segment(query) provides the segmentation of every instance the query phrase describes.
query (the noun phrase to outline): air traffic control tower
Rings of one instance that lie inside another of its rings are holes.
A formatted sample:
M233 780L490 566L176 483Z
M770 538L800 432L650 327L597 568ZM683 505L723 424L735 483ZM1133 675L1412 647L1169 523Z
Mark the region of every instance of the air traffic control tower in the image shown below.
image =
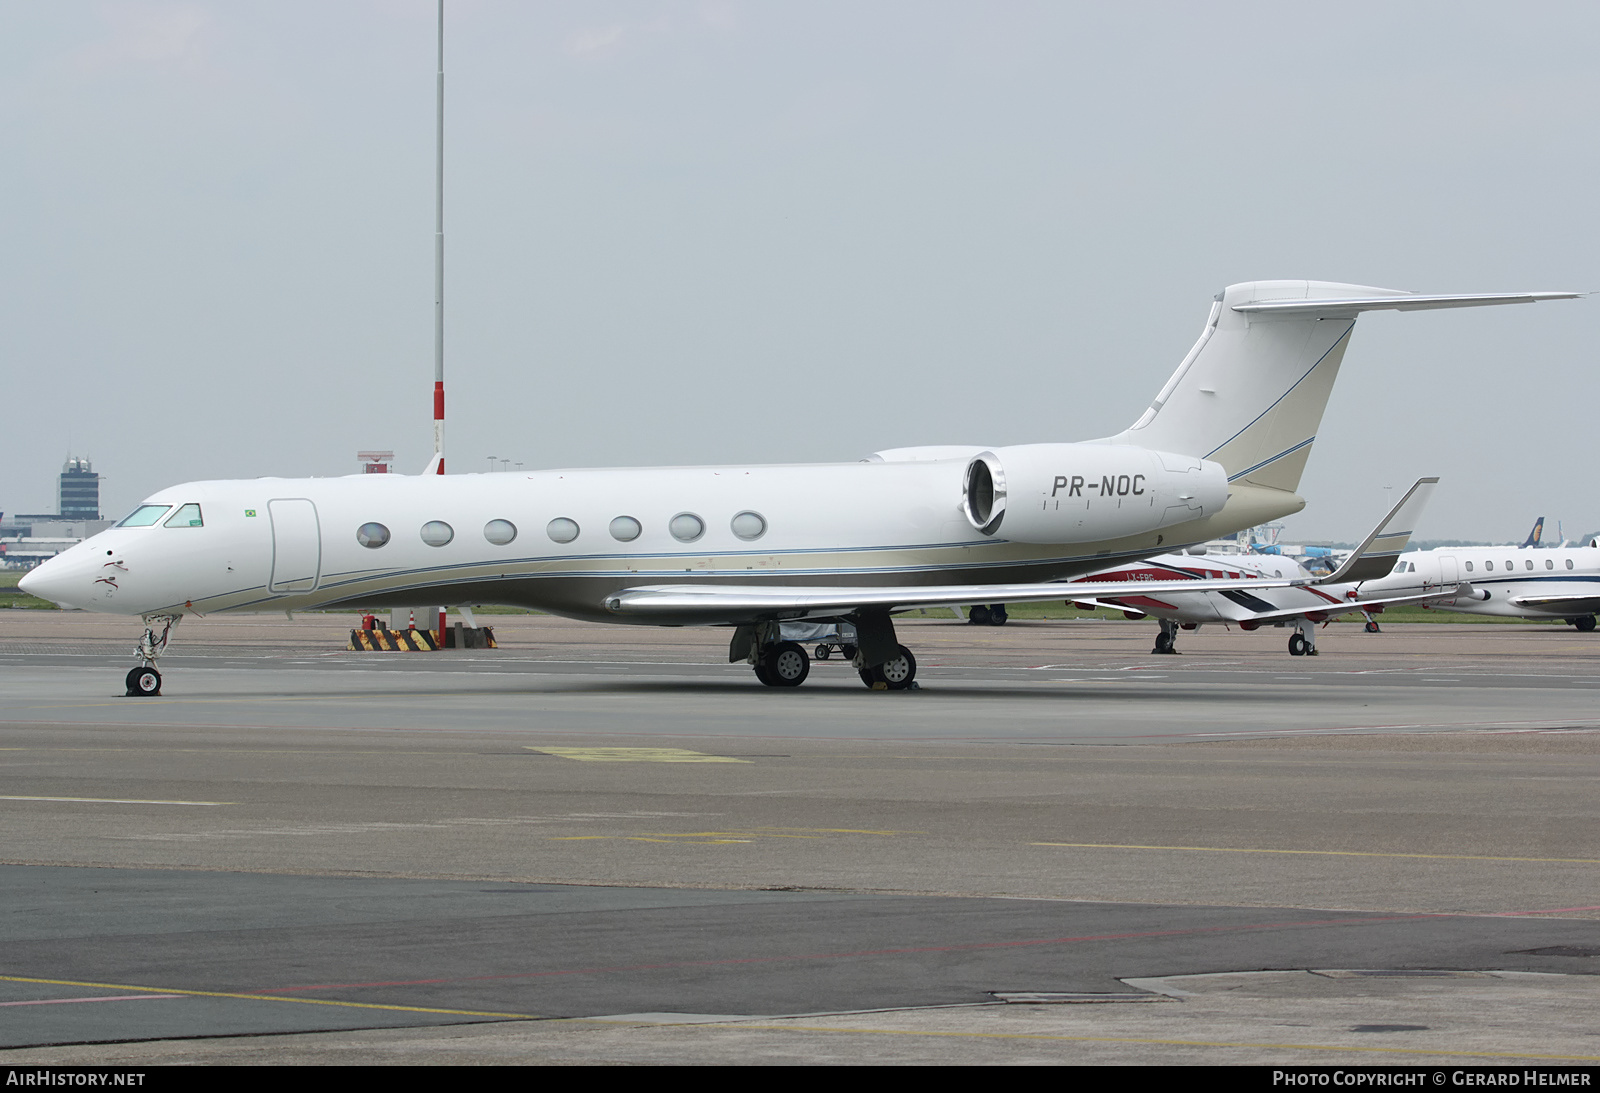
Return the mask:
M90 460L69 456L59 477L58 494L58 511L60 519L67 521L96 521L100 519L99 496L99 475L93 471Z

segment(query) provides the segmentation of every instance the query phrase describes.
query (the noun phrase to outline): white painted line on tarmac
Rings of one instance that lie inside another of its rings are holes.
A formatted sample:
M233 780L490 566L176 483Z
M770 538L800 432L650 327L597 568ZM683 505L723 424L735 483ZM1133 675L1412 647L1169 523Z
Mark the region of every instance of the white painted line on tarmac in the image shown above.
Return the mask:
M198 806L219 806L231 804L234 802L168 800L134 799L111 799L47 796L0 796L0 800L9 801L59 802L78 803L103 803Z

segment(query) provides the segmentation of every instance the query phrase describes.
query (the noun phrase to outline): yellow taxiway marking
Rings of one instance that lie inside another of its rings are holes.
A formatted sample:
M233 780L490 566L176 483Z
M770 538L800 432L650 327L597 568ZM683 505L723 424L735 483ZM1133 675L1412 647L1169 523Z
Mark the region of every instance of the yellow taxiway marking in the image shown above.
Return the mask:
M0 796L1 801L27 801L50 802L139 804L199 806L219 806L231 804L234 802L168 800L134 799L109 799L53 796Z
M1148 845L1128 844L1094 844L1055 842L1035 842L1030 845L1073 848L1192 851L1227 853L1305 855L1451 860L1499 861L1510 862L1589 864L1600 864L1600 859L1588 859L1437 854L1386 852L1366 852L1319 850Z
M367 1003L250 993L193 990L92 982L72 981L11 976L0 976L0 981L7 982L144 992L157 992L167 995L265 1001L377 1010L528 1020L540 1020L539 1015L489 1011L475 1011Z
M703 763L750 763L750 760L709 754L681 748L603 747L539 747L525 746L527 750L579 761L606 762Z
M696 1025L697 1028L751 1029L777 1031L849 1033L865 1034L1011 1040L1116 1043L1199 1047L1377 1053L1381 1054L1484 1058L1533 1059L1590 1062L1600 1062L1600 1056L1566 1055L1504 1052L1456 1051L1321 1044L1173 1040L1150 1038L1073 1036L1043 1034L928 1031L897 1029L832 1027L818 1026L726 1023Z

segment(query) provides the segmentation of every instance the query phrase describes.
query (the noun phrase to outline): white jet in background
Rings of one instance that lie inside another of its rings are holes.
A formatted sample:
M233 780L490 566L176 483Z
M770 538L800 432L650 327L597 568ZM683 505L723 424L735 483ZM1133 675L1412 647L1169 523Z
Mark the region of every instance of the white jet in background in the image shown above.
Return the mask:
M1600 541L1592 540L1586 546L1539 548L1530 546L1446 547L1403 553L1388 575L1363 585L1363 595L1400 595L1442 590L1464 582L1467 586L1460 594L1429 600L1430 607L1462 613L1565 622L1584 632L1594 631L1600 607Z
M805 618L851 621L858 637L854 665L867 685L901 690L914 682L916 659L896 638L891 612L918 606L1064 599L1059 581L1278 519L1304 508L1296 490L1357 317L1364 311L1449 308L1574 298L1569 292L1425 296L1395 290L1310 281L1267 281L1232 285L1216 298L1200 338L1137 423L1114 436L1084 443L895 450L859 463L555 470L524 474L426 475L194 482L153 493L129 518L34 570L21 584L25 591L71 606L145 617L146 628L128 684L130 694L159 693L155 660L182 615L506 603L588 620L668 625L733 626L729 660L750 662L765 685L798 686L810 670L804 648L781 639L780 622ZM1166 591L1162 583L1137 582L1143 592Z

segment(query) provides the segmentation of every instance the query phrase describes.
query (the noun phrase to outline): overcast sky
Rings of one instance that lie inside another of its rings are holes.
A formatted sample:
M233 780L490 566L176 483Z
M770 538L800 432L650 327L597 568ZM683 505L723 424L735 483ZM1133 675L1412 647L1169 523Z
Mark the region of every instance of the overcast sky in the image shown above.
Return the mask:
M450 0L446 7L449 469L482 471L488 454L534 466L854 459L892 445L1094 439L1138 417L1199 333L1213 294L1232 281L1308 277L1431 292L1596 289L1600 4L1133 3ZM68 451L94 459L108 516L184 479L351 474L358 448L392 448L410 474L431 454L435 16L432 0L231 2L0 2L0 341L8 454L0 510L54 511L54 477ZM1444 478L1421 535L1519 541L1541 513L1573 535L1600 529L1593 467L1600 298L1473 311L1370 315L1360 320L1300 490L1310 504L1288 527L1296 538L1357 539L1415 476Z

